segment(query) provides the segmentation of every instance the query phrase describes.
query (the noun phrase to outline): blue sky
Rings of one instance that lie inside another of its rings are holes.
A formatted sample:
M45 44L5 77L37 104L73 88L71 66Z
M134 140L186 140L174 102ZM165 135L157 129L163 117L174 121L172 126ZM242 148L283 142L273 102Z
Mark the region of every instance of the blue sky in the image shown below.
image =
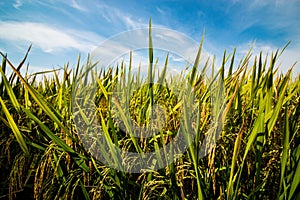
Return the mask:
M47 69L58 68L69 62L71 66L76 63L79 53L85 59L87 54L92 52L107 39L114 38L117 34L141 28L147 28L151 16L154 27L171 29L184 34L194 40L196 44L200 42L202 35L205 29L204 55L215 55L220 60L224 50L231 53L236 46L238 55L241 58L250 48L255 40L254 56L261 50L265 53L274 51L278 48L282 48L288 41L292 42L280 59L282 72L287 70L294 62L300 62L300 0L255 0L251 1L233 0L218 0L214 1L198 0L187 0L183 1L175 0L120 1L72 0L61 1L55 0L40 1L32 0L1 0L0 5L0 51L7 54L10 59L16 64L21 60L28 47L32 42L33 47L27 60L30 64L30 70L35 71ZM300 65L296 64L294 71L300 73ZM128 40L123 38L120 45ZM189 47L179 47L184 50ZM134 40L134 36L129 39Z

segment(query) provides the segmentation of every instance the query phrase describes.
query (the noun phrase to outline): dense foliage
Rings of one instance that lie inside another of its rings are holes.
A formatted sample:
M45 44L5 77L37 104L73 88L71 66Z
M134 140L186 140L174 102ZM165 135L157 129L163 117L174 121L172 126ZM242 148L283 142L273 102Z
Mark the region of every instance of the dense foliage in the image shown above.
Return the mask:
M158 170L150 170L139 173L128 173L110 168L95 159L83 145L75 125L72 98L79 79L86 71L81 69L80 58L77 66L71 69L66 65L63 71L63 76L59 76L57 71L52 71L52 76L45 76L37 81L45 72L21 75L20 70L27 56L16 68L2 52L3 60L1 67L0 98L0 199L30 198L41 199L247 199L299 199L300 165L300 77L292 78L291 69L285 75L277 73L276 62L282 52L278 51L264 58L262 53L251 60L250 52L235 66L235 53L228 55L224 54L223 63L218 72L207 76L205 70L209 68L207 63L203 66L198 66L200 55L191 69L170 79L166 79L166 73L160 73L158 81L168 82L171 89L175 89L182 82L188 80L196 96L195 103L200 107L194 127L196 136L185 154L169 165ZM88 61L83 68L93 73L99 87L94 99L97 106L98 121L112 142L123 150L138 151L152 151L172 141L178 130L182 109L180 101L168 88L150 84L137 89L130 99L130 114L140 127L149 123L146 106L153 101L158 102L167 110L164 124L160 133L152 138L137 139L129 136L119 129L111 113L110 101L111 95L118 83L129 83L133 85L144 80L140 74L131 74L131 65L127 66L123 63L113 69L93 71L93 64ZM199 154L204 135L211 125L213 108L211 104L212 95L211 88L212 83L216 83L216 90L224 93L223 111L217 114L217 120L221 120L221 135L216 144L206 156L201 158ZM155 76L155 66L149 65L151 75ZM14 71L7 75L8 68ZM167 57L165 68L169 65ZM153 50L150 43L149 52Z

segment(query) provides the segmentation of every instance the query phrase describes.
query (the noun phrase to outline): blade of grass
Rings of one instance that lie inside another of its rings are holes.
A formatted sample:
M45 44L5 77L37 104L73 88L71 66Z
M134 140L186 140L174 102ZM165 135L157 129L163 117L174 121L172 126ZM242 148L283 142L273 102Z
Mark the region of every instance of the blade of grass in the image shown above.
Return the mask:
M0 68L0 72L2 76L2 80L6 89L6 91L9 96L12 103L14 107L17 111L18 112L20 111L20 107L19 102L18 102L13 90L11 84L10 85L3 71L2 72L2 68Z
M10 127L13 132L18 143L19 143L20 147L26 156L29 156L29 153L27 145L23 136L15 122L12 116L8 110L4 102L0 96L0 102L2 106L2 110L3 110L7 118L8 124L9 122Z
M31 44L28 49L25 55L25 56L16 69L16 71L20 72L20 70L25 62L32 46L32 44ZM10 84L12 84L16 76L16 74L12 74L9 80L10 80Z

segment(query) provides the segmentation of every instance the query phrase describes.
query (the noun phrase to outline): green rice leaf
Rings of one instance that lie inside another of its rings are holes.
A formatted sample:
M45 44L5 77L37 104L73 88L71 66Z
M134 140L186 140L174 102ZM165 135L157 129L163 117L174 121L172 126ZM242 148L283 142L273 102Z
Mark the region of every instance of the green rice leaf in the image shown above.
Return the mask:
M0 96L0 101L2 108L7 118L8 124L9 122L10 127L13 132L16 139L20 146L20 147L26 156L29 156L29 153L27 145L23 136L15 122L12 116L8 110L2 98Z

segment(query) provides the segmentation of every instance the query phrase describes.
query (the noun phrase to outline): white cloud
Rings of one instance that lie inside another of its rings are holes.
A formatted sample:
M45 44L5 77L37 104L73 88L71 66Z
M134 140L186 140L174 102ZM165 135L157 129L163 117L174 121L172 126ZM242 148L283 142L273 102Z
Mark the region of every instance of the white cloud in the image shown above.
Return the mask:
M112 7L102 3L100 4L101 3L97 4L96 3L97 11L107 22L117 25L120 23L124 24L125 25L127 29L131 29L142 28L149 26L148 25L138 20L134 20L132 16L129 14L123 12L117 8L116 7Z
M88 12L89 10L86 1L76 0L63 0L65 1L57 0L50 0L46 1L31 1L31 3L38 4L39 4L44 7L48 9L52 9L56 10L60 12L64 12L66 13L65 7L64 5L65 5L79 11L84 12ZM61 4L60 3L64 4L63 6L57 6L57 4Z
M285 72L289 69L296 63L296 64L293 69L293 75L300 74L300 56L299 54L300 50L300 46L297 47L293 48L287 48L283 53L281 59L280 57L281 68L283 72Z
M103 38L91 32L72 30L74 29L63 29L63 31L53 26L41 23L25 22L20 22L2 21L0 24L0 40L8 40L16 43L23 42L31 43L35 46L41 48L45 52L53 52L65 49L76 49L80 51L87 52L91 51L98 44L103 40Z
M83 12L89 11L81 4L83 3L79 4L76 0L71 0L70 4L69 5L74 8L80 11L85 11Z
M155 9L162 15L164 15L166 12L158 7Z
M15 0L14 4L13 2L13 7L17 9L19 9L23 4L24 3L20 0Z
M86 4L86 1L72 0L65 0L63 1L55 0L56 2L63 3L66 5L71 7L72 8L82 12L87 12L89 11L88 8L87 9L85 2ZM50 4L47 6L53 6L53 4L54 2L51 3L50 1Z

